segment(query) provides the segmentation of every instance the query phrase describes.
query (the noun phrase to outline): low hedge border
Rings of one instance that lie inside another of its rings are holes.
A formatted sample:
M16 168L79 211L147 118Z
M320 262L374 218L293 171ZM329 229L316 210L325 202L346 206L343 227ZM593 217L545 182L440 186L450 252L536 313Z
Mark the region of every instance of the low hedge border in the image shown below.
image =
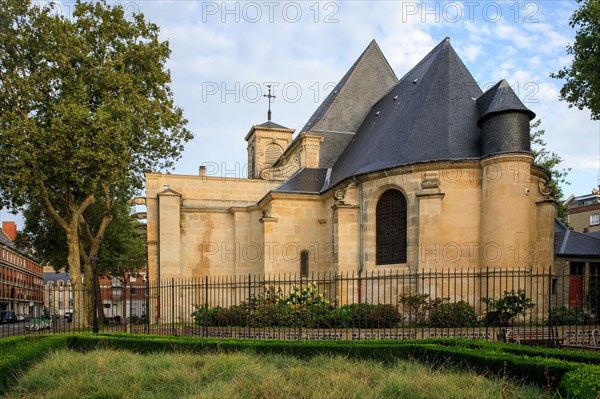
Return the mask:
M25 369L54 349L65 348L81 351L87 351L102 348L131 351L142 354L161 352L216 352L249 351L259 354L277 353L300 357L309 357L324 353L352 358L369 359L390 363L403 359L413 359L433 364L451 364L458 367L471 369L489 375L500 375L506 369L510 378L532 382L544 387L548 385L547 375L554 378L553 388L558 387L562 395L578 398L595 398L600 388L600 354L579 351L529 347L494 342L456 339L445 339L390 341L291 341L259 340L206 339L125 334L81 334L75 335L9 338L0 340L2 355L0 361L0 394L6 390L19 371ZM3 350L12 347L9 351Z
M67 341L66 336L58 335L48 335L46 336L17 336L0 339L0 395L10 388L11 384L18 379L20 374L24 372L34 364L44 359L47 354L55 350L67 347Z

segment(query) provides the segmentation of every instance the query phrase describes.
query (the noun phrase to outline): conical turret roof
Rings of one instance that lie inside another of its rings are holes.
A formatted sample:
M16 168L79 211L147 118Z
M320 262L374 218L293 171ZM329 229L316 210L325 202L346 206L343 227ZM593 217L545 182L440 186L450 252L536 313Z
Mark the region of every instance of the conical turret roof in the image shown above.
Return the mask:
M477 123L480 128L484 121L492 115L505 112L522 112L527 114L531 121L536 115L524 105L517 96L510 86L507 81L503 79L491 88L485 92L482 96L478 98L477 103L480 117Z

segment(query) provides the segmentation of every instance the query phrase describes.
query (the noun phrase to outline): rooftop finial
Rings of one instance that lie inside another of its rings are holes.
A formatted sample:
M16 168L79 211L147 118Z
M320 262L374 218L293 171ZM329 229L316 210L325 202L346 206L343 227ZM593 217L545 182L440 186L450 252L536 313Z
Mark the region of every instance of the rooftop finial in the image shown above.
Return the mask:
M268 88L268 95L263 95L263 96L268 98L269 105L268 110L268 121L271 121L271 109L270 107L271 103L271 99L276 98L276 96L272 95L271 94L271 85L266 85Z

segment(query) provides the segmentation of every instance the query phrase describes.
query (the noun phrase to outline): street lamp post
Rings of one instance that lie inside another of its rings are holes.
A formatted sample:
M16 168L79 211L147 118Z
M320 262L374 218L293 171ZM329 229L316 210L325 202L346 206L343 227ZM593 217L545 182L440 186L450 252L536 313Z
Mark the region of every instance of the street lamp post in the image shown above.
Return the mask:
M93 289L93 328L92 330L95 335L99 332L98 320L97 293L96 281L97 279L97 266L99 259L97 256L90 256L90 260L92 267L93 277L92 275L93 281L93 285L92 283Z

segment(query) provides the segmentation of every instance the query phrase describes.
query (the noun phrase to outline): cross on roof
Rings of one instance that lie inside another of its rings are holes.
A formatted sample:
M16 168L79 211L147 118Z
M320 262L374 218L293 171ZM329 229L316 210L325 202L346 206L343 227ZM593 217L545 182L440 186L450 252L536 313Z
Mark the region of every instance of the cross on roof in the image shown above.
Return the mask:
M263 96L268 98L269 105L268 110L268 121L271 121L271 109L270 107L271 103L271 99L276 97L275 95L271 95L271 85L266 85L268 88L268 95L263 95Z

